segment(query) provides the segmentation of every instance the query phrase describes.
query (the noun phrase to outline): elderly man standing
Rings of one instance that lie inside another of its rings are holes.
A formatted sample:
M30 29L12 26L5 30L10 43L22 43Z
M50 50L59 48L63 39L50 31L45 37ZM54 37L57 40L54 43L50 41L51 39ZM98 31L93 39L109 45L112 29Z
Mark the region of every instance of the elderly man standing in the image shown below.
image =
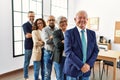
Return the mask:
M54 45L53 44L53 32L58 29L55 27L55 17L51 15L48 17L47 24L48 22L48 27L47 25L44 29L43 27L42 33L42 37L44 42L45 42L44 49L43 62L44 60L43 65L44 73L43 77L44 76L43 78L45 78L41 80L51 80L51 76L52 66L52 59L51 58L53 54Z
M76 26L75 27L71 29L66 31L65 36L65 40L64 45L65 43L65 47L64 51L65 49L66 58L64 66L64 73L66 74L67 78L67 80L89 80L89 77L91 72L91 68L92 68L97 57L99 51L98 48L96 41L96 36L95 32L86 28L86 25L88 20L88 16L86 12L87 11L81 10L83 11L79 11L76 15L74 19L76 24Z

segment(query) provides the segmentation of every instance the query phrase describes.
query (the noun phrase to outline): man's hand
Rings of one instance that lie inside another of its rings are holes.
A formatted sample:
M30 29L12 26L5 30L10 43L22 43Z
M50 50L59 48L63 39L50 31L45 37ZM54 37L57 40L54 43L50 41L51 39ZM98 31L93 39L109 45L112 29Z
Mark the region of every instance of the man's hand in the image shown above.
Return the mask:
M90 70L90 66L89 65L85 63L81 69L82 72L85 73L89 71Z
M44 42L43 41L39 41L42 47L43 45L44 47Z
M62 40L62 43L64 43L64 40Z
M51 39L53 39L53 36L48 37Z
M26 38L32 38L32 37L31 33L26 33L25 37L26 35Z

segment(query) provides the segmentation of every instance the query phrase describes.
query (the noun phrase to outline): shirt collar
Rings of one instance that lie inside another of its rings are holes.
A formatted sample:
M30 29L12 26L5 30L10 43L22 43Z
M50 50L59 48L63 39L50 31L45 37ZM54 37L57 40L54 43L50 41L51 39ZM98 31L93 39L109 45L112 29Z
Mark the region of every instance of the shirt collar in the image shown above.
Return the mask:
M82 29L77 26L76 26L79 32L81 32ZM84 30L86 33L86 28Z
M29 22L32 26L33 23L30 21Z

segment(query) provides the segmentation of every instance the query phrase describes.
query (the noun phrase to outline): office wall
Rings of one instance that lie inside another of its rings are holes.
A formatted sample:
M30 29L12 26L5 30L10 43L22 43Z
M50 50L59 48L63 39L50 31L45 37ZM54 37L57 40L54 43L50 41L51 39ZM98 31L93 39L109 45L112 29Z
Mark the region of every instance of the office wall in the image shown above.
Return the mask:
M13 45L12 36L13 38L12 33L12 3L11 1L13 0L1 0L0 3L0 75L20 68L23 68L23 64L24 58L23 56L13 58L13 47L12 47ZM44 10L43 8L44 12L42 12L46 15L49 15L50 13L50 0L43 0L44 2ZM74 4L74 0L68 0L70 4L73 4L73 5L69 5L70 10L69 10L68 14L69 12L70 18L68 19L71 19L74 11L73 10L71 14L71 9L75 9L73 8L74 6L73 7ZM31 60L31 64L32 66L32 62Z
M77 0L68 0L68 4L69 2L68 7L68 24L69 22L67 29L69 29L75 26L74 19L75 15L75 11L76 7L75 8L76 2L75 1Z
M120 0L76 0L76 7L75 12L77 12L79 10L86 10L88 12L88 16L91 17L99 17L100 20L99 25L99 31L96 31L97 35L97 36L101 36L102 35L106 37L107 39L111 39L112 47L113 50L117 50L120 51L120 44L114 44L114 35L115 25L115 21L120 21L120 9L119 11L120 6L119 3L120 5Z
M16 69L21 68L23 65L23 57L15 58L13 58L13 54L12 47L13 43L12 45L12 11L11 4L11 0L3 0L5 1L0 1L0 74Z

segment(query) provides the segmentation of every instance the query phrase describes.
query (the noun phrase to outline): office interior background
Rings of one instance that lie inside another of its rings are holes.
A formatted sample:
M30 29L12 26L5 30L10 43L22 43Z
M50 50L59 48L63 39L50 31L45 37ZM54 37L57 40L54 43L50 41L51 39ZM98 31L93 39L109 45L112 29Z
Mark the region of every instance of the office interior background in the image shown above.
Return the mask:
M120 44L114 43L114 39L115 23L116 21L120 21L120 0L68 0L67 16L68 20L68 28L70 28L74 27L74 17L77 11L78 12L80 10L86 10L88 14L89 17L99 17L99 29L96 31L97 37L101 36L105 36L106 38L111 40L111 48L112 50L116 50L120 51ZM0 75L5 73L13 71L18 69L23 68L23 63L24 57L22 56L17 57L13 57L13 26L12 21L13 23L12 14L12 0L1 0L0 3ZM43 0L43 15L50 15L51 13L51 0ZM32 62L31 60L31 64L32 66ZM18 3L19 5L19 0Z

